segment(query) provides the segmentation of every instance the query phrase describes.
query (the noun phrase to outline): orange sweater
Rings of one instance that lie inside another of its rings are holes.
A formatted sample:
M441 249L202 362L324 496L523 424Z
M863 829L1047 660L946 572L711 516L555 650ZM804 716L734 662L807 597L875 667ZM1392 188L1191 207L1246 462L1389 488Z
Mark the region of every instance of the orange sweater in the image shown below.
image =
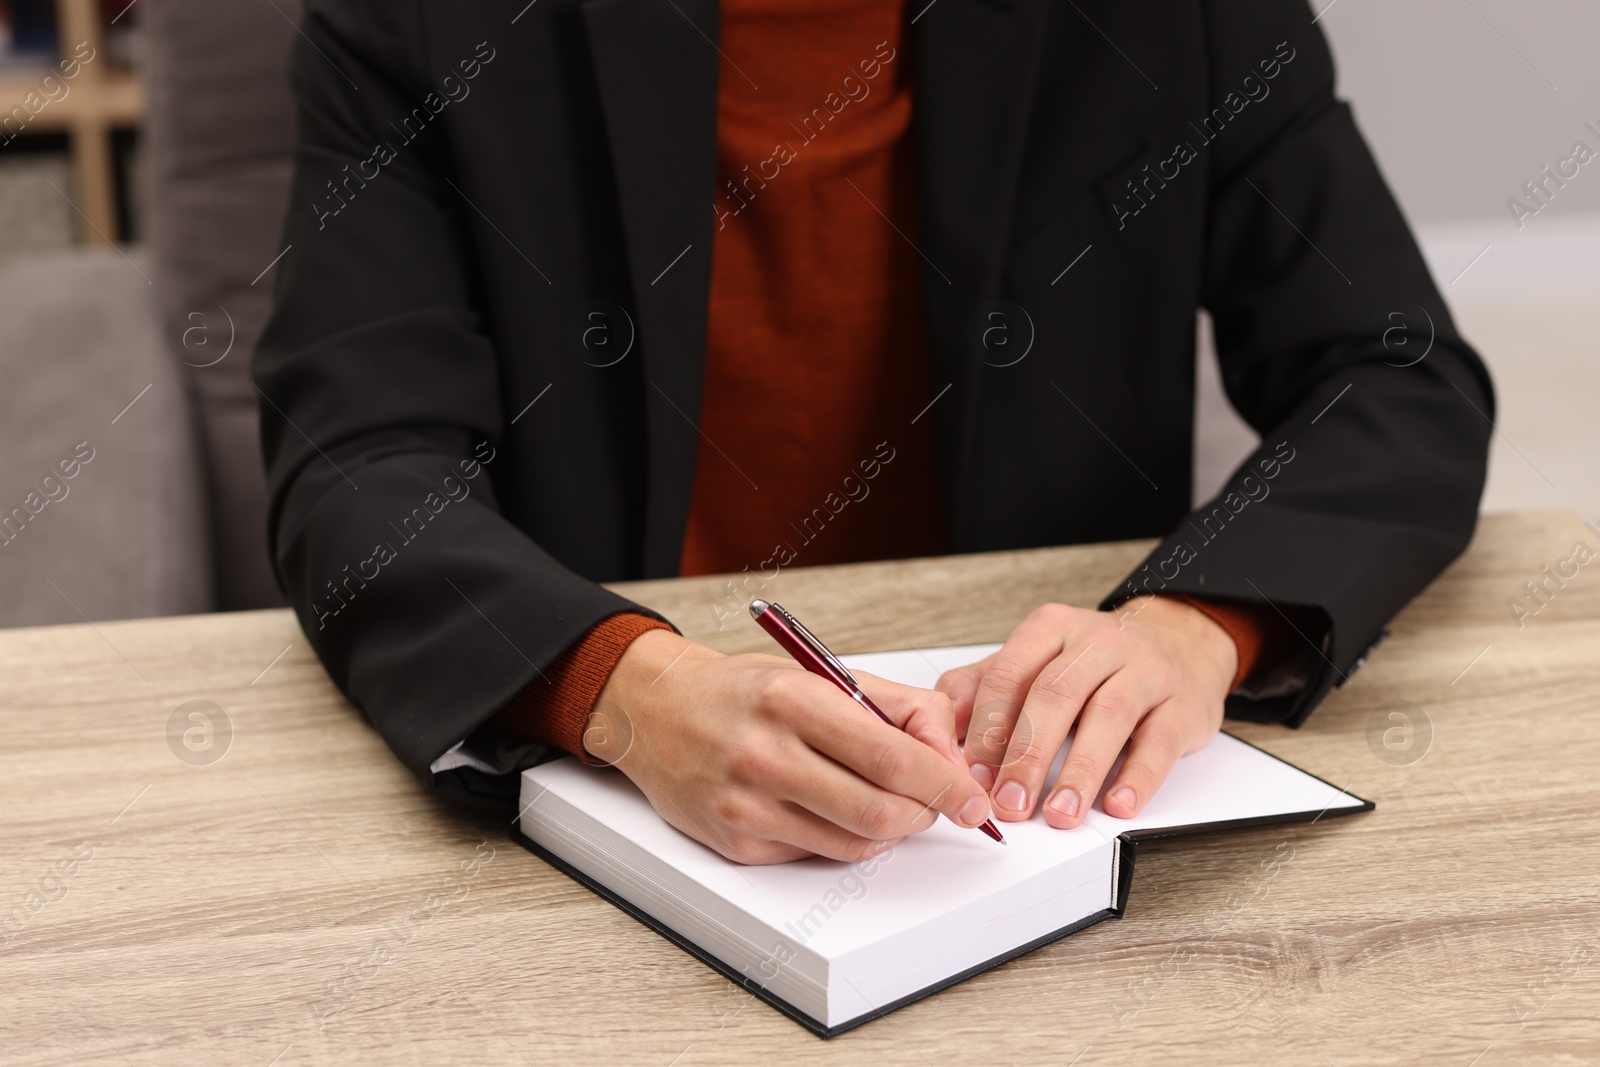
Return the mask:
M936 554L944 549L931 420L917 416L929 403L916 232L909 17L903 0L722 0L717 129L718 173L701 429L710 446L699 451L680 567L683 575ZM662 623L629 613L607 620L562 655L550 669L493 720L495 725L581 756L586 720L610 672L634 638ZM1259 620L1250 610L1184 598L1225 627L1240 649L1239 681L1250 671L1263 638Z

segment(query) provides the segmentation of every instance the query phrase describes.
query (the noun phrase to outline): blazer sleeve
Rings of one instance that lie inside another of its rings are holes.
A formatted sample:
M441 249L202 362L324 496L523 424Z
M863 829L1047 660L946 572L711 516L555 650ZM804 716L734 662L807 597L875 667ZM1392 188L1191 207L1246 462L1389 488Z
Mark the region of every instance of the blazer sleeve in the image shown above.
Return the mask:
M623 612L655 616L563 566L499 513L493 485L503 414L495 354L475 307L465 205L451 182L442 120L407 141L390 124L430 95L416 4L312 0L291 62L300 131L275 311L253 359L270 493L269 535L277 577L333 682L366 714L404 764L434 787L463 799L502 802L515 780L466 768L435 776L429 766L540 679L557 657L602 621Z
M1303 0L1233 0L1206 5L1212 104L1240 112L1203 150L1211 155L1202 301L1212 314L1223 382L1231 402L1263 440L1216 498L1194 509L1105 603L1108 608L1139 592L1165 592L1267 605L1299 634L1299 683L1228 698L1230 716L1300 725L1331 687L1343 683L1383 634L1384 625L1466 547L1474 528L1494 415L1492 385L1483 363L1460 336L1347 105L1335 98L1332 57Z

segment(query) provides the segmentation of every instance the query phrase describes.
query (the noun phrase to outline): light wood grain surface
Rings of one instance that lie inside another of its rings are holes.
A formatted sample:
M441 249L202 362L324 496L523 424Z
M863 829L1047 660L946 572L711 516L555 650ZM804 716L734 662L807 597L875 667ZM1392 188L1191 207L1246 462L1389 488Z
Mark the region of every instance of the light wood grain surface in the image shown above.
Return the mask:
M429 798L329 682L289 612L277 611L0 632L0 1059L9 1064L465 1064L626 1063L1123 1064L1144 1062L1493 1065L1600 1062L1600 838L1594 777L1600 762L1600 558L1519 628L1506 602L1583 540L1600 549L1600 537L1568 512L1486 518L1471 551L1393 623L1394 637L1298 731L1235 724L1238 734L1379 804L1376 813L1306 826L1267 828L1143 848L1128 912L830 1042L819 1040L507 840L505 818L468 815ZM1092 606L1148 547L1134 543L787 572L767 588L845 652L1001 639L1024 611L1047 599ZM699 638L726 650L765 649L765 637L742 615L718 627L718 579L624 586ZM231 724L231 739L214 732L209 765L178 758L169 742L169 719L189 700L212 701ZM1394 701L1433 739L1385 762L1368 742Z

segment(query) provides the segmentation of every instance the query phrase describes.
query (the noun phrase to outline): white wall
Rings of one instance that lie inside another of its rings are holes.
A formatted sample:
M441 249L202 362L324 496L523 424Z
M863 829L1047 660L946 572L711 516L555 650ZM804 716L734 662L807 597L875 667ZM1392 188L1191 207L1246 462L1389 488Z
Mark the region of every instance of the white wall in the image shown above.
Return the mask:
M1504 204L1547 163L1554 165L1580 137L1600 152L1600 139L1582 128L1589 120L1600 126L1600 4L1592 0L1332 0L1310 0L1335 53L1341 94L1348 98L1406 212L1417 223L1467 220L1498 221L1507 233L1518 232ZM1554 220L1600 209L1600 165L1587 166L1552 198L1550 208L1527 226L1545 228Z
M1583 128L1590 121L1600 130L1600 0L1332 0L1310 0L1335 52L1340 86L1422 244L1437 281L1466 337L1478 348L1495 377L1499 402L1484 511L1561 507L1600 520L1600 352L1600 158L1586 166L1519 228L1505 204L1513 195L1529 202L1521 187L1583 140L1600 154L1600 136ZM1232 466L1254 443L1254 436L1227 408L1203 352L1196 488L1197 501L1217 491Z

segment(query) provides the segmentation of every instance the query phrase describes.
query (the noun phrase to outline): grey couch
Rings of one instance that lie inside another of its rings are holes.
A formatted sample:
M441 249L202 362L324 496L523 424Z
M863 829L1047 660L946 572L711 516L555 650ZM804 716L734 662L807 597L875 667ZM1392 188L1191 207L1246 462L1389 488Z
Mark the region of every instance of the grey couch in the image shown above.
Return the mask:
M287 193L294 127L286 64L300 3L218 3L206 0L147 0L149 110L142 148L145 248L116 251L82 250L8 262L0 273L0 627L271 606L282 602L270 572L265 539L266 498L257 437L256 394L248 375L249 356L267 315Z

